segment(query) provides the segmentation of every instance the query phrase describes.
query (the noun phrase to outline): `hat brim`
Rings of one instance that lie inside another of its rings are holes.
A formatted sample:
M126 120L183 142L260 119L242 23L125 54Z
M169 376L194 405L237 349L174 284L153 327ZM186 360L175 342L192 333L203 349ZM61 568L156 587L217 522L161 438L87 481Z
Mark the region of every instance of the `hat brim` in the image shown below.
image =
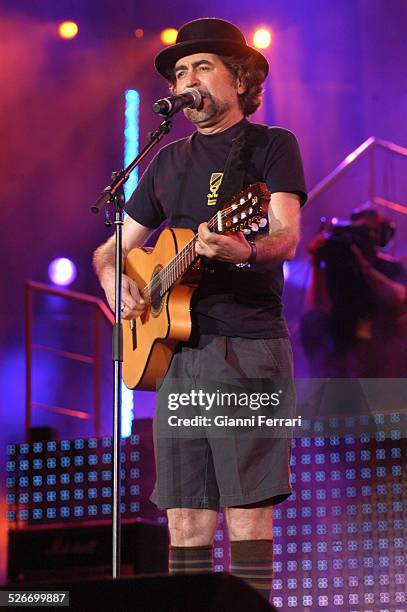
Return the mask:
M172 70L179 59L193 54L202 52L211 53L222 55L239 57L243 58L251 56L255 58L258 62L259 68L263 70L265 74L265 79L269 71L269 65L265 57L258 51L246 45L237 42L215 39L207 40L197 40L178 43L168 47L161 51L155 58L155 66L158 72L164 77L168 79Z

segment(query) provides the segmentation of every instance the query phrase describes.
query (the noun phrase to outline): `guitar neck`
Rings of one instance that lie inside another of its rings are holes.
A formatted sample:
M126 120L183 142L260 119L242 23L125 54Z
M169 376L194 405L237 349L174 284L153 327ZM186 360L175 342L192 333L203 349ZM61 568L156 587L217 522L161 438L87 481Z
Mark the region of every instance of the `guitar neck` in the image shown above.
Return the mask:
M198 257L195 251L195 245L197 238L196 234L193 239L180 251L176 255L160 272L161 295L167 292L185 273L194 263Z
M266 212L270 194L265 183L255 183L241 192L211 218L208 222L208 226L211 231L220 234L232 231L245 231L255 218L261 224L260 217ZM198 257L195 250L195 245L198 237L197 233L192 240L180 251L176 254L174 258L156 274L152 280L145 288L143 293L146 300L150 301L152 291L159 291L161 297L178 281L195 262Z
M161 291L162 295L172 287L185 273L195 262L198 257L195 251L195 245L198 237L197 233L192 240L160 271L161 280ZM208 222L208 227L214 232L219 233L223 233L223 217L224 213L222 211L218 211Z

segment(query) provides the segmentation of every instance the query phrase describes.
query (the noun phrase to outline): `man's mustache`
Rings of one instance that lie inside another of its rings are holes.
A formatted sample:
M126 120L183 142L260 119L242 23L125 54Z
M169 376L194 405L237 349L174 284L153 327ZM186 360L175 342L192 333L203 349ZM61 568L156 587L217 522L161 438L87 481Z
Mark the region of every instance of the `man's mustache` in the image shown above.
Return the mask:
M203 106L203 101L205 98L210 100L210 101L214 102L214 99L212 95L208 90L200 88L201 87L197 87L194 89L197 89L201 95L202 97L202 102L198 108L194 109L187 109L190 110L196 110L200 111Z

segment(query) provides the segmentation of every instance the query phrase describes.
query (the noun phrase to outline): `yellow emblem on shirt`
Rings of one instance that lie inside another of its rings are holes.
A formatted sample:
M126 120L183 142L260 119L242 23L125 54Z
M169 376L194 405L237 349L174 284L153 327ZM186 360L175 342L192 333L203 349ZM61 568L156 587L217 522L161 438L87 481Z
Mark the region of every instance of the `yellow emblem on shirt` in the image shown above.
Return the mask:
M223 173L219 172L215 172L211 174L210 181L209 190L210 192L207 196L208 200L207 204L210 206L216 205L218 194L219 189L223 178Z

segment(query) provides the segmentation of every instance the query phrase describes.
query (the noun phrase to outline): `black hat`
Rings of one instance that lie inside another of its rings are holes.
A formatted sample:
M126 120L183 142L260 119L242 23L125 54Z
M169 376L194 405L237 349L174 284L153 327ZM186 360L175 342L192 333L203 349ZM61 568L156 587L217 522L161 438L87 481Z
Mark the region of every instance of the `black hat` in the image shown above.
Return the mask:
M243 33L234 25L226 20L215 18L202 18L190 22L182 26L178 33L175 44L164 49L155 57L155 66L161 75L167 78L178 60L186 56L201 52L212 53L222 55L231 55L237 57L246 57L251 56L257 59L259 67L266 73L264 78L268 75L269 66L265 57L258 51L248 46Z

